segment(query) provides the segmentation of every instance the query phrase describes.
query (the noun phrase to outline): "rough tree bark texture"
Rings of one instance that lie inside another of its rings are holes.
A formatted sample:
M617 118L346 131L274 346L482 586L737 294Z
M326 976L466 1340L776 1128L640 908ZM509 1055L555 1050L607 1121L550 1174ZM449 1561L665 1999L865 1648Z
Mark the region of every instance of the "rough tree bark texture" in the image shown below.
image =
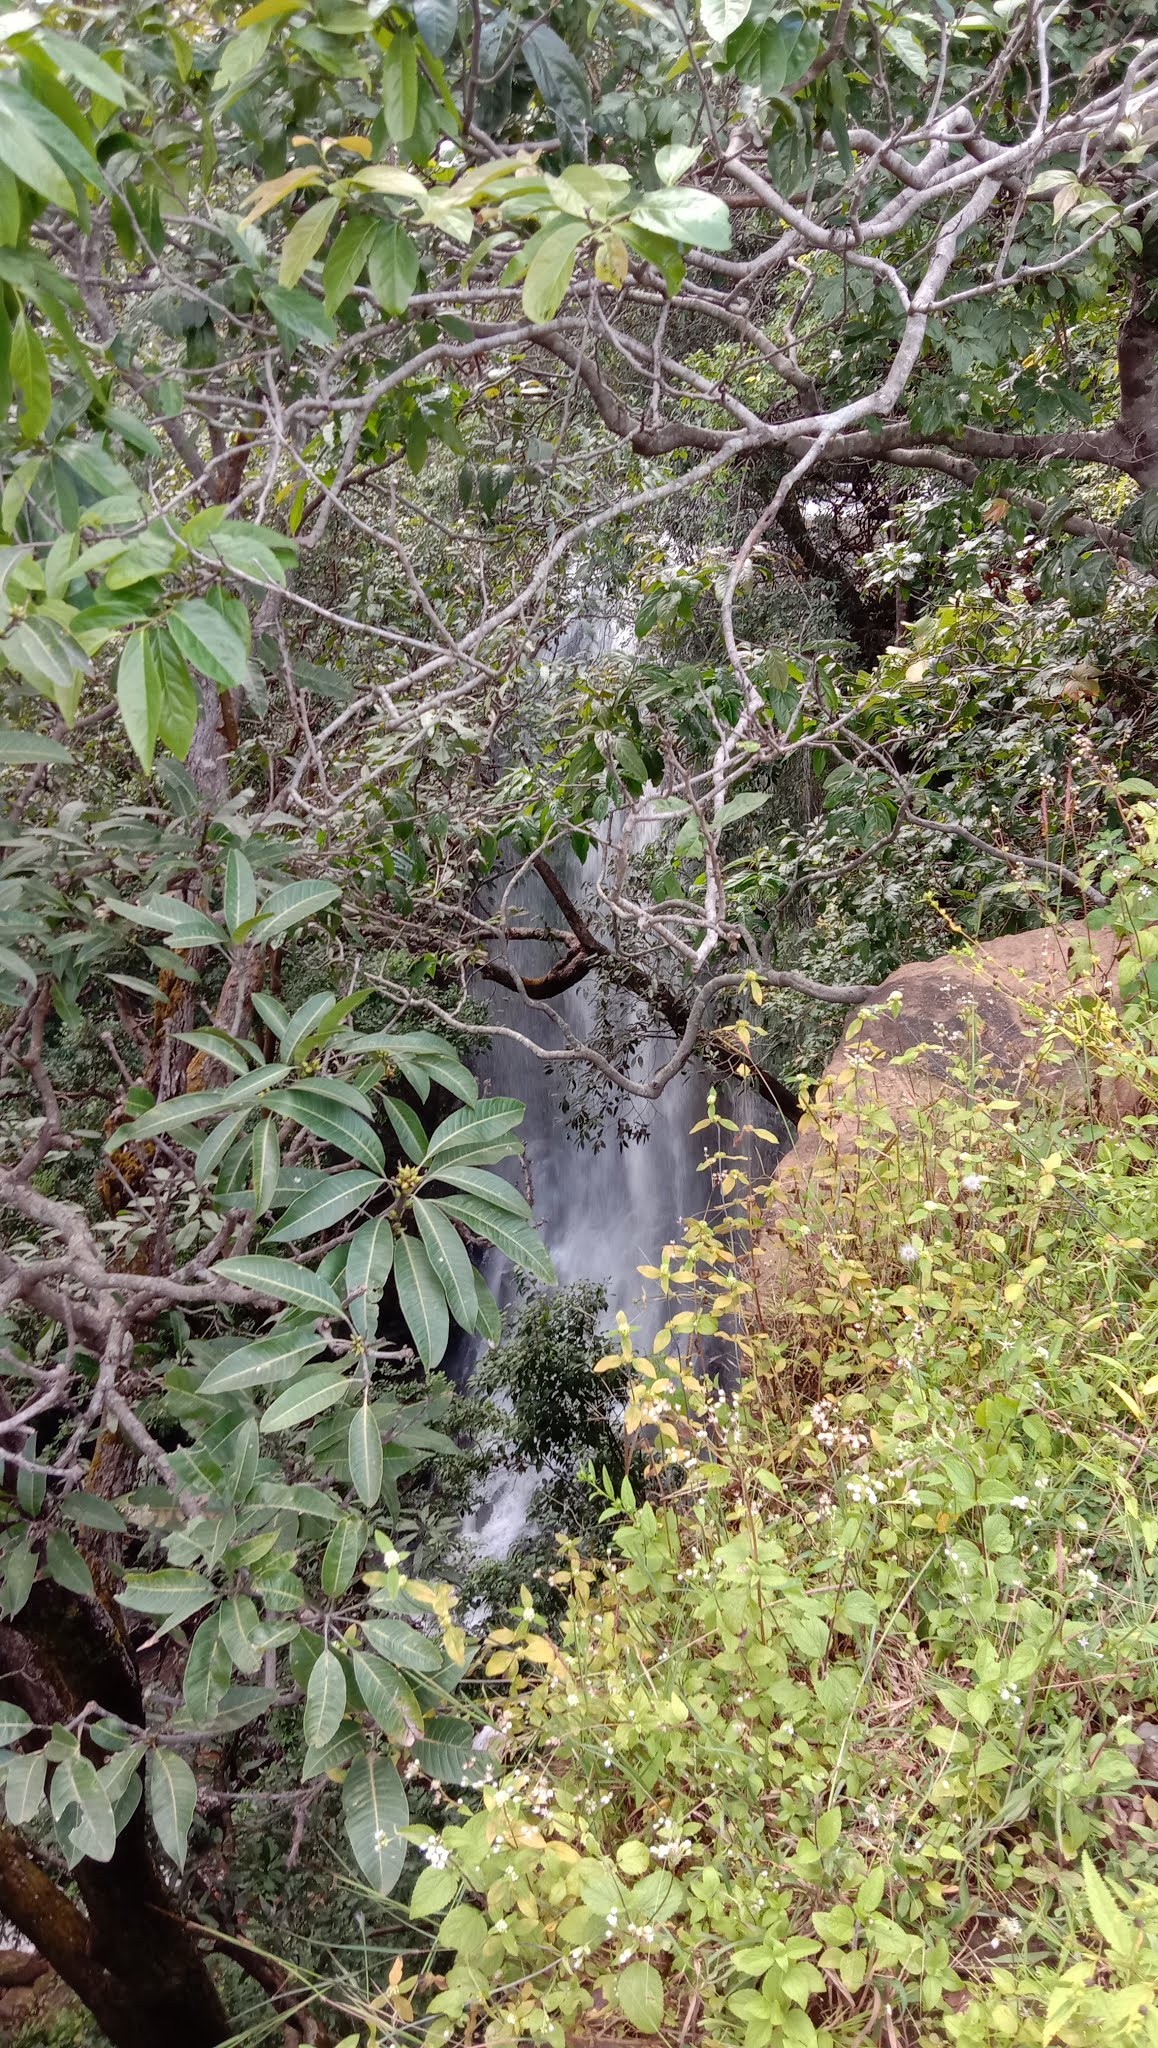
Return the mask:
M83 1859L73 1874L79 1906L12 1832L0 1829L0 1909L85 2003L115 2048L217 2048L230 2034L231 2022L198 1949L162 1879L142 1807L119 1834L115 1855L107 1865ZM23 1707L39 1726L67 1725L92 1705L138 1726L144 1723L144 1707L136 1664L116 1622L101 1603L40 1580L19 1616L0 1625L0 1697ZM103 1761L100 1751L90 1750L93 1762Z

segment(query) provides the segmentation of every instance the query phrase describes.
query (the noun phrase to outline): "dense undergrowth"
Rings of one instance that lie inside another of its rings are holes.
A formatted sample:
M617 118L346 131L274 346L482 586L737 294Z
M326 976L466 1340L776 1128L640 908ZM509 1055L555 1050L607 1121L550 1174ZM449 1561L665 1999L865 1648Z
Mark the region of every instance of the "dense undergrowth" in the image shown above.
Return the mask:
M1158 1704L1158 1475L1150 1428L1158 1391L1158 1026L1128 969L1126 1009L1086 992L1040 1026L1039 1090L1017 1104L974 1062L961 1090L899 1135L883 1109L862 1117L856 1151L779 1219L801 1291L793 1295L743 1256L766 1205L728 1154L734 1133L722 1124L716 1169L733 1217L666 1252L655 1276L672 1295L672 1317L648 1359L621 1348L635 1373L624 1428L649 1447L649 1498L607 1485L613 1547L602 1564L564 1548L565 1621L552 1641L534 1588L489 1645L488 1686L507 1690L484 1787L436 1835L415 1829L427 1861L410 1903L429 1929L385 1995L393 2025L421 2024L425 2039L560 2040L631 2033L762 2048L792 2045L1158 2042ZM695 1369L699 1336L734 1318L745 1381L735 1404L706 1393ZM1098 1110L1126 1085L1132 1113Z

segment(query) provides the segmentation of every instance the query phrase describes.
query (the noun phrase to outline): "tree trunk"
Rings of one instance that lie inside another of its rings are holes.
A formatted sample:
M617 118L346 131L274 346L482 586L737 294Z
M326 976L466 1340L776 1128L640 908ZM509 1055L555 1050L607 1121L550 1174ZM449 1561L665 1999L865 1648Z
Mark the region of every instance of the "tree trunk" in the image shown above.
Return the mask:
M216 2048L231 2035L231 2022L196 1943L164 1881L141 1806L118 1836L116 1851L108 1864L82 1859L72 1876L84 1911L9 1831L0 1829L0 1909L84 2002L115 2048ZM40 1727L68 1723L92 1704L138 1728L145 1724L144 1704L135 1659L112 1614L100 1603L40 1578L19 1616L0 1625L0 1697L23 1707Z

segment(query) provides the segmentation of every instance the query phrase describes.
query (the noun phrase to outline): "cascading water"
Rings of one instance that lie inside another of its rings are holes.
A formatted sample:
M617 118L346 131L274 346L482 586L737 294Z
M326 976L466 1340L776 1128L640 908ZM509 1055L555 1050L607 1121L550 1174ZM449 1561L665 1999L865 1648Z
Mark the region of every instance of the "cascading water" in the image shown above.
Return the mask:
M516 1039L496 1035L477 1070L483 1092L514 1097L525 1103L524 1160L517 1171L561 1283L592 1279L606 1290L609 1325L621 1311L646 1342L661 1324L660 1295L639 1273L639 1266L657 1264L664 1245L682 1238L687 1220L712 1213L712 1177L701 1169L707 1152L717 1149L713 1134L691 1135L706 1113L709 1088L715 1080L722 1111L740 1125L770 1128L786 1147L793 1135L791 1127L768 1102L710 1075L693 1059L655 1101L637 1105L648 1136L620 1146L613 1136L597 1149L578 1142L562 1104L576 1093L574 1071L568 1064L554 1068ZM538 1472L514 1473L504 1468L494 1473L464 1531L481 1554L502 1558L525 1526L529 1502L542 1476ZM565 1043L560 1027L519 995L491 985L487 1000L493 1022L548 1045ZM554 658L571 662L601 658L622 644L622 629L606 616L574 621L560 638ZM591 1042L597 1025L594 983L584 980L554 999L550 1007L577 1042ZM646 1083L671 1054L672 1041L654 1035L654 1026L639 1008L639 1077ZM543 884L531 873L520 893L520 907L527 923L557 925L560 917ZM584 867L593 873L599 860L594 852L582 866L569 848L551 855L559 880L578 903L584 899ZM483 1272L503 1308L518 1299L514 1274L499 1254L491 1252L484 1261ZM520 972L530 976L547 970L552 948L529 941L518 946ZM469 1341L450 1364L459 1382L467 1378L480 1346ZM656 828L635 824L637 851Z

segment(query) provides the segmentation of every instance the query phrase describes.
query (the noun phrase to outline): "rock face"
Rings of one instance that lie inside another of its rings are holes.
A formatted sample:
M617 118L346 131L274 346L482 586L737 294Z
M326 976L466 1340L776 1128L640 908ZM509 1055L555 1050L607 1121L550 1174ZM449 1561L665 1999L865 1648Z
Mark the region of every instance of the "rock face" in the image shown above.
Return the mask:
M872 1003L854 1014L819 1083L811 1109L801 1123L797 1144L774 1175L775 1198L759 1260L762 1275L791 1290L793 1257L777 1238L777 1217L799 1212L814 1194L830 1217L854 1173L859 1109L882 1105L900 1129L920 1109L950 1091L980 1094L1022 1096L1038 1084L1082 1102L1097 1093L1097 1079L1084 1072L1076 1055L1060 1061L1056 1047L1046 1053L1041 1017L1074 990L1115 1000L1115 938L1108 932L1091 933L1084 924L1068 924L994 940L932 961L904 965L886 982ZM1113 1102L1099 1101L1101 1114L1126 1114L1135 1107L1119 1084Z

